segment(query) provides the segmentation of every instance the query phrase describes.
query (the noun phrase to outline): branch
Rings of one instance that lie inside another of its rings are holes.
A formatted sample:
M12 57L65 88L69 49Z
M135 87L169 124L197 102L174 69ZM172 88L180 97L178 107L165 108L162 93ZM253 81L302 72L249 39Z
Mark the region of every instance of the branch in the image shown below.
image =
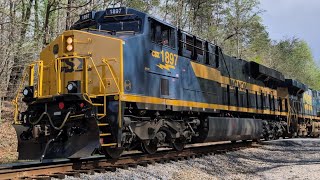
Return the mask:
M0 25L9 24L11 22L1 22Z
M57 10L64 9L75 9L87 6L89 4L93 1L91 0L89 0L89 1L82 5L76 6L69 6L66 4L62 4L66 6L63 7L61 6L53 9L49 11L50 13Z
M262 12L259 11L255 13L241 25L239 27L235 27L235 33L231 34L232 35L226 36L228 37L223 40L225 41L229 39L238 34L242 34L240 33L239 32L240 28L241 29L246 25L255 17Z

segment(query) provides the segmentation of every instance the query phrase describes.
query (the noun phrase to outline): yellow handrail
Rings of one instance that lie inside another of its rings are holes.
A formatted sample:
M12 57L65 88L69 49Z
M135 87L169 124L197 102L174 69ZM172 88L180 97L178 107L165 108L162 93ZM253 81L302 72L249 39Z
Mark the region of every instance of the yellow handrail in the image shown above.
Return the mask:
M104 62L108 67L113 79L115 82L116 86L118 90L118 92L120 92L120 88L115 74L114 74L113 70L108 61L108 60L103 59L102 62Z
M104 116L106 116L106 100L107 102L106 98L106 94L105 96L106 92L106 87L104 83L102 78L101 77L99 72L92 58L93 57L89 57L89 59L90 59L97 74L99 78L101 84L102 84L104 91ZM86 70L84 71L87 71L87 67Z
M56 69L57 75L56 73L57 81L57 93L60 94L61 92L61 82L62 84L61 77L61 60L66 59L75 58L84 59L83 66L83 79L84 91L83 93L88 95L89 100L88 101L85 97L85 100L91 104L92 104L92 102L90 98L91 94L88 93L88 64L87 59L89 59L98 77L103 89L104 103L104 117L106 114L106 102L107 104L106 96L109 95L106 90L108 90L107 89L103 80L92 57L88 56L67 56L69 57L64 57L56 58ZM120 90L119 85L115 74L112 68L108 62L107 60L103 59L102 62L106 64L109 70L115 83L119 94ZM112 60L116 61L117 60L113 58Z
M15 99L11 102L13 103L15 107L14 116L14 124L19 124L18 118L19 112L18 100L19 100L20 93L22 90L25 79L27 75L27 71L25 70L23 74L23 77L21 82L17 91L17 93Z
M25 82L27 74L29 74L29 86L34 86L34 68L37 63L38 65L38 79L37 94L34 94L34 98L43 96L42 95L42 89L43 71L43 61L40 60L33 62L28 65L29 69L30 70L25 70L23 74L22 80L17 91L17 92L16 96L12 102L13 103L15 107L14 116L14 124L19 124L18 118L19 112L19 105L18 103L20 95L21 92ZM26 72L30 71L29 72L29 73Z

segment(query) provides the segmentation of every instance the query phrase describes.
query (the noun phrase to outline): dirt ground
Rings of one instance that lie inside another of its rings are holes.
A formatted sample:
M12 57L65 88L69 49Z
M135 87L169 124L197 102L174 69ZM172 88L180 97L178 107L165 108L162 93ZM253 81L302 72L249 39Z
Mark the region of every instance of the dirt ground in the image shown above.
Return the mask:
M5 163L15 161L17 158L17 140L15 131L11 124L13 122L4 122L0 124L0 163Z
M2 118L0 121L0 164L2 163L6 163L14 161L18 160L17 159L17 140L15 131L12 125L13 121L13 110L11 102L3 102L2 113Z

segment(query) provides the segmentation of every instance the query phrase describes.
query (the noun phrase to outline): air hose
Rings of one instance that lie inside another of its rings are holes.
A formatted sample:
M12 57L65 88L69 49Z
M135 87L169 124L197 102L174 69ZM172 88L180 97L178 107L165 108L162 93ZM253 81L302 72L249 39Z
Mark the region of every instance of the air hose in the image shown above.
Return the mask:
M51 126L56 130L61 130L64 126L70 115L71 111L69 111L66 115L61 125L58 127L55 126L50 116L47 112L43 112L37 121L33 122L29 121L32 125L36 125L37 124L42 120L43 116L45 116L45 114L48 118Z
M51 143L53 142L62 134L63 130L60 130L60 131L56 137L52 139L51 139L47 142L44 150L40 159L40 162L42 162L44 158L48 148Z

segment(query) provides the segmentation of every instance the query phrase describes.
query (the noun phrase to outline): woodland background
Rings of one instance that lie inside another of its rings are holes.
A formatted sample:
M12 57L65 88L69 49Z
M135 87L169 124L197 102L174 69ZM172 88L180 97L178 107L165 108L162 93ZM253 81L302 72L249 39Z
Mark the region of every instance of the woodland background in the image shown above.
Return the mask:
M93 10L102 10L108 7L126 6L141 10L212 42L221 46L226 54L244 59L255 61L280 71L288 78L296 79L308 85L312 88L320 90L320 71L314 60L310 49L308 45L304 40L293 37L277 41L271 40L260 16L265 11L259 8L259 0L140 0L0 0L0 97L5 97L7 101L13 97L16 92L25 65L32 61L37 59L42 48L49 42L71 26L78 18L80 14Z

